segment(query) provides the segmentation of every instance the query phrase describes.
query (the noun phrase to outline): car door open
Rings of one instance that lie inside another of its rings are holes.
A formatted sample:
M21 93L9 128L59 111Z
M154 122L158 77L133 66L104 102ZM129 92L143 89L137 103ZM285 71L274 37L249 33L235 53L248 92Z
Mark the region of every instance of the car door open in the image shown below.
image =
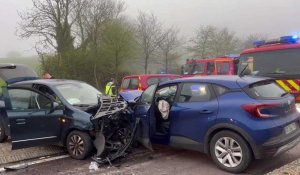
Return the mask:
M157 87L157 83L153 85L149 86L142 94L138 101L134 111L134 115L138 118L140 119L140 121L137 134L137 139L147 148L152 149L152 148L149 136L150 126L149 121L150 123L149 115L150 117L150 109L152 106L153 99L155 91Z
M36 91L28 89L18 88L8 88L6 102L5 100L7 115L9 120L10 126L12 145L12 149L16 149L35 146L44 145L55 143L59 141L61 125L60 117L64 116L63 115L63 110L59 109L55 109L56 106L53 101L44 95Z

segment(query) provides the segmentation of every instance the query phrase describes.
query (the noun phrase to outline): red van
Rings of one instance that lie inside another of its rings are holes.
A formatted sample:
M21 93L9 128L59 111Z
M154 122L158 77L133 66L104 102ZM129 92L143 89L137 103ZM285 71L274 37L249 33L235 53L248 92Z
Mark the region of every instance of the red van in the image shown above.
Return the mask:
M182 76L173 74L144 74L142 75L137 75L127 76L123 78L120 91L138 90L142 90L143 91L149 86L153 84L159 83L175 79L182 78Z

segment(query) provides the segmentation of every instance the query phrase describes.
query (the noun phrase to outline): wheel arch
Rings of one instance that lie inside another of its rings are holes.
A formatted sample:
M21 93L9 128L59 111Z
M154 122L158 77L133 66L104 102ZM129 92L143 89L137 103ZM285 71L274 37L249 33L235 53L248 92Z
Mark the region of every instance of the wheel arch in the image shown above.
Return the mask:
M212 138L215 134L221 131L228 130L226 131L231 131L237 134L243 138L246 142L251 150L252 153L254 157L259 157L259 155L257 155L257 147L254 140L252 139L250 135L241 128L237 126L230 124L218 124L209 129L205 136L204 151L207 154L209 154L209 145Z
M91 137L91 131L85 130L83 130L78 128L72 127L74 128L69 128L64 132L63 133L61 137L61 142L63 146L67 146L66 145L67 138L70 133L74 131L78 131L86 133Z

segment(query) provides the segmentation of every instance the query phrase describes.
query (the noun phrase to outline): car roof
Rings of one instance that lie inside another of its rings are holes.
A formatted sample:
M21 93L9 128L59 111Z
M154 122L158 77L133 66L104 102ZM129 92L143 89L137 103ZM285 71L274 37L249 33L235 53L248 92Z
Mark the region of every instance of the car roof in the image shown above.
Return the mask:
M161 85L165 85L175 83L187 83L191 82L196 83L194 82L204 83L208 83L221 85L231 89L240 88L242 88L254 83L267 80L271 80L272 78L261 77L255 76L241 76L243 77L235 76L222 76L218 75L214 76L213 75L211 76L198 76L194 77L184 78L173 80L159 84Z
M20 81L37 79L39 78L36 73L33 69L27 66L19 64L0 63L0 78L6 82L7 84L11 84Z
M11 86L16 86L32 84L40 84L49 86L53 86L66 84L77 83L85 83L85 82L74 80L57 79L39 79L35 80L31 80L18 82L10 85Z
M123 79L129 78L140 77L142 78L147 77L145 78L150 77L182 77L180 75L174 74L141 74L139 75L135 75L125 76Z

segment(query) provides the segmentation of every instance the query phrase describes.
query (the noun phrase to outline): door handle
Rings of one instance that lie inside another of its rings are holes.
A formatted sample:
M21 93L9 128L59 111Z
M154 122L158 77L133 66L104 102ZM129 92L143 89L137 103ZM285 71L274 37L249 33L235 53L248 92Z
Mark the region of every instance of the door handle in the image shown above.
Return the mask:
M202 114L208 114L213 113L213 111L207 110L200 110L202 111L198 111Z

